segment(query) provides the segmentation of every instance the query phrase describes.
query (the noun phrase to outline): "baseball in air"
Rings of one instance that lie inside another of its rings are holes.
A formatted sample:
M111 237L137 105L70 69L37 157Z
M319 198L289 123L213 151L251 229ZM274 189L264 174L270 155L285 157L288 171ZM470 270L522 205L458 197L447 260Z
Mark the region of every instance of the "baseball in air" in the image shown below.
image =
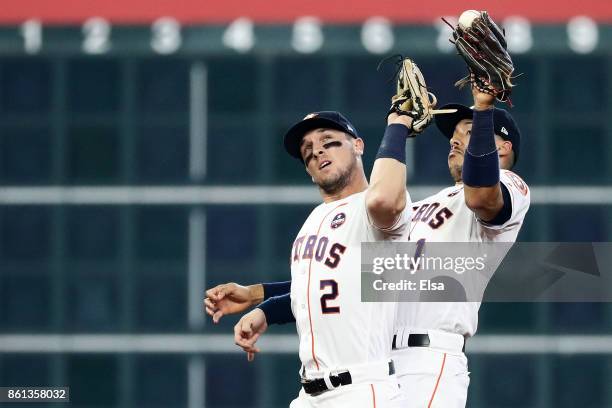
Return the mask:
M459 18L458 23L460 27L465 29L466 28L471 27L472 22L475 18L480 17L480 12L476 10L467 10L463 12Z

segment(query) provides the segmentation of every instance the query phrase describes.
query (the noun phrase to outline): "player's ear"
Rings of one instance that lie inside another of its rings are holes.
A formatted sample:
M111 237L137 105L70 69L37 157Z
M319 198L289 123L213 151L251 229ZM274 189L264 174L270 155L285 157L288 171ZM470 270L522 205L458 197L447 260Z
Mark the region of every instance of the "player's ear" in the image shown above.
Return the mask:
M509 155L512 151L512 142L505 140L504 139L498 148L499 150L500 148L500 153L505 155Z
M358 155L362 156L364 151L364 144L363 139L359 138L355 138L354 140L353 138L353 146L355 151Z

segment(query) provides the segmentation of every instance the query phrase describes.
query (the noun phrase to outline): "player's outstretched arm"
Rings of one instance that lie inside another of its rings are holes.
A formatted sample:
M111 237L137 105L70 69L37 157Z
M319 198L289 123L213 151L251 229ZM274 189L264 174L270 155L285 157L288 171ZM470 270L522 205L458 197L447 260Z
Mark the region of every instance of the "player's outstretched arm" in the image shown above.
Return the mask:
M204 300L205 311L212 317L214 323L218 323L222 316L242 312L257 304L263 300L263 288L261 284L257 284L248 286L243 286L232 282L219 285L206 291L206 297Z
M500 183L499 172L499 157L494 135L493 112L495 97L489 94L478 91L476 88L472 88L474 99L474 111L471 135L465 154L462 175L464 186L466 205L476 214L478 218L486 222L493 221L504 207L504 197Z
M235 283L228 283L219 285L206 291L206 297L204 300L204 306L207 314L212 317L214 323L218 323L222 316L232 314L243 312L249 308L260 303L268 298L289 293L290 289L291 281L276 282L256 284L247 286L243 286Z
M412 120L409 116L392 113L388 116L388 124L376 158L370 178L370 185L366 194L366 204L369 216L373 224L382 229L391 228L396 222L406 205L406 169L405 144L411 128Z

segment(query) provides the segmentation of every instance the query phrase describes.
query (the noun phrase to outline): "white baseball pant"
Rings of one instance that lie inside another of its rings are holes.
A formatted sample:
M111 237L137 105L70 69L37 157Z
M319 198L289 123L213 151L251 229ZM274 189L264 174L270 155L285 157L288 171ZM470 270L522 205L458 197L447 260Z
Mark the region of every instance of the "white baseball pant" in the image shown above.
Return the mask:
M401 394L399 406L403 408L465 408L467 399L468 387L470 381L466 355L461 351L462 346L440 347L434 339L438 337L445 337L447 333L441 336L433 334L430 330L429 334L432 343L430 347L409 347L393 350L392 357L395 363L396 373L400 386ZM460 336L452 334L450 336Z

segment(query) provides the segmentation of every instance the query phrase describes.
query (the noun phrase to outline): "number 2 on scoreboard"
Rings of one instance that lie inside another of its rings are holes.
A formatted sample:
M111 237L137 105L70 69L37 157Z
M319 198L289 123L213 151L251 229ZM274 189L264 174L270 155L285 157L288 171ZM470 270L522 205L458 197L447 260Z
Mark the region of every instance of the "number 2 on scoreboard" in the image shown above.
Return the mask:
M326 302L336 299L339 293L338 288L338 283L332 279L326 280L320 280L320 289L323 290L328 287L331 287L331 292L323 294L320 299L322 313L327 314L340 313L340 306L329 306Z

